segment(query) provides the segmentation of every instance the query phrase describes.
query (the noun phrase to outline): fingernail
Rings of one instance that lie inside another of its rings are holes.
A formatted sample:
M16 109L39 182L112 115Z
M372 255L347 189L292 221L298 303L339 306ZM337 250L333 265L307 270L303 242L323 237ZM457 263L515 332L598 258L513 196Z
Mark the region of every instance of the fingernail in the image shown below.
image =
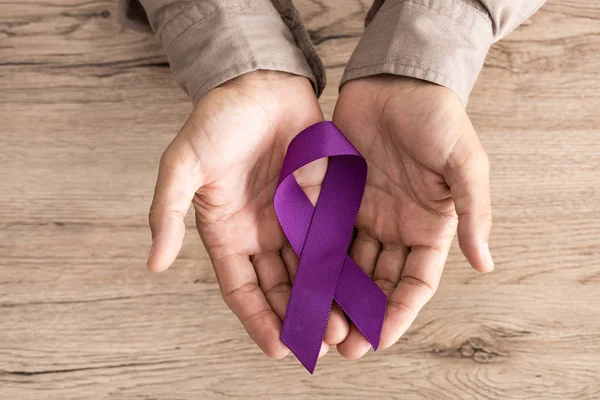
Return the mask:
M318 357L319 358L320 358L327 354L329 350L329 345L323 342L321 346L320 351Z
M149 253L147 261L147 265L149 263L154 253L155 249L155 240L153 240Z
M493 261L489 247L489 246L486 242L484 245L484 250L483 255L486 263L490 268L491 271L494 267L494 261Z

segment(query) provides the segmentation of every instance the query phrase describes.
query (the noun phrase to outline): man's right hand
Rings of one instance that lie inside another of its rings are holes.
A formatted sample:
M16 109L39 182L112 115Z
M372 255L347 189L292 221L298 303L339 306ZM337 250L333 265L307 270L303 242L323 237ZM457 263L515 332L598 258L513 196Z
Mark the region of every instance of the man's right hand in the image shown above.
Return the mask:
M151 271L163 271L173 263L181 247L185 230L184 217L191 203L194 205L198 230L210 257L225 301L241 321L250 336L266 354L278 360L290 352L280 340L281 328L298 260L280 228L273 205L273 197L288 143L305 128L324 119L309 80L303 77L272 71L258 71L246 74L210 91L198 102L186 123L162 156L150 217L153 243L147 265ZM296 179L314 203L318 195L327 164L326 160L320 160L295 173ZM349 326L341 310L334 305L328 323L321 354L347 337Z

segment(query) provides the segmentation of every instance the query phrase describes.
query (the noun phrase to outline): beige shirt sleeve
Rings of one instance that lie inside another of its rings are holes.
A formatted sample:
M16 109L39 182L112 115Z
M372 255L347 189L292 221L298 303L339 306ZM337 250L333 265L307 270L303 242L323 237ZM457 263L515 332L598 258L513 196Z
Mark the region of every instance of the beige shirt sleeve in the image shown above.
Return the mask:
M117 0L117 18L125 27L154 33L163 45L171 68L178 84L195 102L209 90L235 77L258 69L277 70L304 76L310 79L318 96L325 86L325 73L323 65L312 45L297 11L289 0Z
M455 92L465 105L491 45L506 35L540 8L545 0L376 0L367 17L367 27L347 66L340 85L350 80L383 73L408 76L432 82L447 87Z

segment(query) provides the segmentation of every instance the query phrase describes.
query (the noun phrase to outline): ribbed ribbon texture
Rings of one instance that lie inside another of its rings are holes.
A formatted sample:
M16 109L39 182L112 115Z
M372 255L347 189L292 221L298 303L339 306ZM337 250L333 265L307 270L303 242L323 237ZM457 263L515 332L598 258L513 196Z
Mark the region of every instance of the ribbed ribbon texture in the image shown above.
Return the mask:
M364 190L367 173L367 162L332 122L321 122L307 128L295 137L289 145L284 161L274 199L275 210L282 229L299 258L299 263L293 284L282 328L281 339L310 373L314 372L332 304L334 300L374 348L378 348L386 307L387 297L381 290L350 258L347 253ZM315 208L293 176L293 172L311 162L324 157L330 158L317 203Z

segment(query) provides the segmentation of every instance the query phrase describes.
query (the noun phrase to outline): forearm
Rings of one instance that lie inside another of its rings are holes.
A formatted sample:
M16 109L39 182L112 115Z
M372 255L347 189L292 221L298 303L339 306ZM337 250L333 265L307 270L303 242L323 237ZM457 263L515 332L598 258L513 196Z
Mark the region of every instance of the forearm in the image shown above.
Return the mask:
M494 42L502 38L536 11L545 2L541 0L386 0L376 0L367 18L367 28L348 64L341 83L362 77L386 73L412 77L432 82L447 87L455 92L461 100L465 104L482 67L489 48Z
M139 30L152 30L162 43L177 82L195 102L209 90L231 79L251 71L261 69L282 71L307 77L312 83L316 93L320 94L325 85L324 68L312 45L296 11L290 1L252 0L139 0L118 0L121 21L127 26ZM145 17L139 10L145 11Z

